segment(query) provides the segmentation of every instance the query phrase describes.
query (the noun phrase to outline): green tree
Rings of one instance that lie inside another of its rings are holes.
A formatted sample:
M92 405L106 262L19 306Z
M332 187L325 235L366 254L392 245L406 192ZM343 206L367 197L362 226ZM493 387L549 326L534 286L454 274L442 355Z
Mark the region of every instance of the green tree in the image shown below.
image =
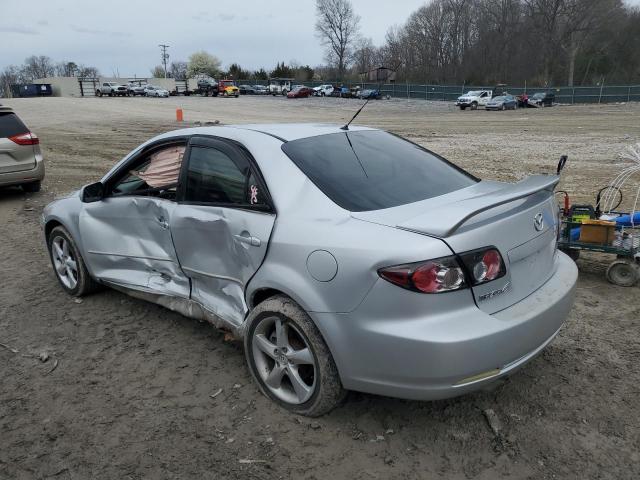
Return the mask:
M275 69L271 73L271 77L282 78L289 78L294 76L294 70L288 66L283 62L277 64Z
M230 65L227 75L231 78L238 80L242 80L251 78L251 72L242 68L238 63L234 63Z
M164 78L164 67L161 65L157 65L150 71L153 78Z
M255 71L253 75L253 77L257 80L268 80L269 76L267 72L266 72L264 68L260 68L260 69Z

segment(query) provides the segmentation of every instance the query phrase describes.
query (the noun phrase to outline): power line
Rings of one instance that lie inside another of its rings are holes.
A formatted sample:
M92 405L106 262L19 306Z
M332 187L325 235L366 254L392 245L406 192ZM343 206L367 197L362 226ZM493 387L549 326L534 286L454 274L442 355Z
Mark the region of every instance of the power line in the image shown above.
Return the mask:
M169 45L164 44L160 44L159 46L162 50L162 54L161 55L162 61L164 68L164 78L167 78L167 62L169 58L169 54L167 52L167 48L169 48Z

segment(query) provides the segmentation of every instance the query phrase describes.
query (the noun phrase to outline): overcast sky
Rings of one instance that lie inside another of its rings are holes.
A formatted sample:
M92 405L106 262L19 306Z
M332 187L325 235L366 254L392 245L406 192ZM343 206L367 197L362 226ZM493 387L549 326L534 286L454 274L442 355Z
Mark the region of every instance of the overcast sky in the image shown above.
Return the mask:
M103 75L118 73L123 77L136 76L147 77L152 67L160 63L160 43L169 44L170 60L186 60L191 52L203 49L218 56L225 67L235 61L247 69L272 69L278 61L292 61L313 66L323 62L323 52L314 32L315 2L310 0L158 0L143 2L128 0L29 0L0 0L0 68L13 64L20 64L30 55L47 55L56 61L72 61L98 67ZM352 0L355 10L361 17L361 33L380 45L389 26L404 23L409 14L423 4L425 0ZM639 5L640 0L628 0Z

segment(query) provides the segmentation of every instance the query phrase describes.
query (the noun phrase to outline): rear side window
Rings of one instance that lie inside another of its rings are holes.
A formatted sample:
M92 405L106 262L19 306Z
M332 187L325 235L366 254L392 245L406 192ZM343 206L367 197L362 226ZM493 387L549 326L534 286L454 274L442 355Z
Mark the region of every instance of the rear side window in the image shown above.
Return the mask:
M22 134L29 132L29 130L22 122L15 113L0 113L0 138L6 138Z
M187 183L185 195L185 201L190 202L225 204L246 204L246 187L249 170L248 164L239 168L233 160L225 153L215 148L199 147L194 146L191 150L189 160L187 174Z
M341 207L350 211L366 211L382 209L415 202L442 195L475 184L477 179L443 159L417 145L389 133L380 131L364 131L350 132L327 134L284 143L282 149L324 194Z

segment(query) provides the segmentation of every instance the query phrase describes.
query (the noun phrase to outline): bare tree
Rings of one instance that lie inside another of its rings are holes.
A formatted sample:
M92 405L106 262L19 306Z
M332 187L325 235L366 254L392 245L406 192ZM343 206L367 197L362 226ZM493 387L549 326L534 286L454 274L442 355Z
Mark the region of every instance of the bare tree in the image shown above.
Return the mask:
M23 80L21 68L14 65L10 65L0 72L0 97L9 97L11 94L11 85L22 83Z
M356 44L353 56L353 60L358 74L365 73L379 65L378 53L377 49L370 38L360 38Z
M317 19L315 28L318 35L326 48L326 56L329 63L336 65L339 79L342 79L350 57L354 43L358 37L360 16L356 15L349 0L316 0Z
M565 18L563 26L563 44L566 48L568 59L568 86L574 86L575 66L576 60L578 53L590 36L592 35L607 22L614 17L616 12L622 9L622 4L620 0L565 0Z
M55 74L55 67L50 57L41 55L36 57L35 55L27 58L24 64L22 73L25 78L31 81L36 79L50 77Z
M55 75L65 77L72 77L76 76L77 71L78 67L75 62L70 62L65 61L55 64Z
M100 75L99 71L97 67L87 66L80 64L79 66L78 64L77 76L81 78L98 78Z

